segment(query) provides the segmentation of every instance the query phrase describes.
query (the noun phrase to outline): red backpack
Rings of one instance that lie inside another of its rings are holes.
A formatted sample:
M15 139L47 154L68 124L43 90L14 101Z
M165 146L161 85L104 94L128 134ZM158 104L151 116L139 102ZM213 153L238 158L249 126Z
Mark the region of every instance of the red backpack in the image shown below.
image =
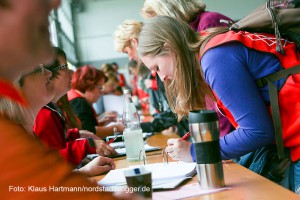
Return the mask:
M270 109L275 129L276 142L279 158L284 158L284 147L289 147L291 154L291 159L294 161L300 159L300 53L296 51L295 43L282 39L280 41L284 51L283 55L281 51L277 51L276 37L271 34L264 34L252 33L241 31L237 32L231 31L222 31L226 33L215 34L208 38L206 42L201 47L200 51L201 55L209 49L228 42L238 41L244 44L246 47L260 51L276 55L284 69L278 72L268 75L257 80L256 81L258 87L263 87L268 85L270 100ZM237 124L234 119L229 110L223 106L222 102L218 101L218 106L235 127ZM284 85L280 88L277 88L274 82L284 78L286 78Z
M271 103L270 110L274 124L277 147L279 158L284 158L284 146L290 148L292 160L296 160L296 154L298 154L300 159L300 136L297 138L286 142L290 137L292 135L300 134L300 73L300 66L297 62L292 65L288 65L282 64L284 70L271 74L256 81L258 86L261 87L268 85L270 99ZM286 52L282 45L282 38L288 39L294 43L293 51L297 50L300 51L300 1L298 0L287 1L283 0L267 0L266 3L259 7L239 21L231 25L229 29L236 32L240 31L244 31L274 34L275 38L276 46L274 53L277 57L281 57L288 61L294 59L289 57L289 52ZM201 47L200 54L202 55L206 46L210 39L219 34L227 32L229 30L223 30L208 37ZM282 88L276 88L274 82L283 78L287 78L285 83ZM299 60L300 58L299 52L295 60ZM229 111L228 112L229 118L233 118ZM294 151L295 153L292 153L294 148L298 149ZM233 119L232 124L236 123Z

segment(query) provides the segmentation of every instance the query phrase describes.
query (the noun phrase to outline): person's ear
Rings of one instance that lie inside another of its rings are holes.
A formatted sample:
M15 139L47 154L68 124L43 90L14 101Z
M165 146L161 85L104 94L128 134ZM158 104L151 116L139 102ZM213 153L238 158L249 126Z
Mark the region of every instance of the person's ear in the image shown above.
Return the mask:
M130 41L130 43L132 47L137 48L138 46L138 39L136 38L131 38Z
M167 44L169 43L164 43L164 49L171 49L171 45Z
M173 53L174 53L174 49L172 48L170 44L166 43L164 43L163 48L166 52Z

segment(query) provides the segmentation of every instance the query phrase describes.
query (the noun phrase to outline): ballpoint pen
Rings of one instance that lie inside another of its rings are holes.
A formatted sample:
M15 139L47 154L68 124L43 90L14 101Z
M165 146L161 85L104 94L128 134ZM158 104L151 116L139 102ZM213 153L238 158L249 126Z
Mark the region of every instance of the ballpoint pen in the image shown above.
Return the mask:
M190 132L188 132L180 139L185 140L187 140L190 135Z
M107 143L108 145L115 141L116 140L118 136L116 136L118 135L114 136L114 138L110 139Z
M114 132L114 138L110 139L107 143L108 145L115 141L117 138L118 137L117 132L117 128L115 127L113 128Z

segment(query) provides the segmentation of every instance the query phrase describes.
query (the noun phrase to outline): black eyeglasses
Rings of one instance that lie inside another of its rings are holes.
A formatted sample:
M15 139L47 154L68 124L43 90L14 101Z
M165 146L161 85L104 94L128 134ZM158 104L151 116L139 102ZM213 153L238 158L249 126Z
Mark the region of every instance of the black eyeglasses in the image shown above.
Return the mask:
M26 76L32 75L37 73L41 73L40 72L44 74L45 70L46 70L42 64L40 64L40 66L36 68L32 71L26 74L23 74L20 78L18 82L19 84L19 86L23 86L24 80Z
M68 68L68 64L66 62L66 64L55 67L51 69L48 69L52 72L57 71L63 69Z
M45 69L43 65L40 65L40 66L36 68L32 71L28 73L23 75L24 76L31 75L32 74L39 73L42 72L43 74Z

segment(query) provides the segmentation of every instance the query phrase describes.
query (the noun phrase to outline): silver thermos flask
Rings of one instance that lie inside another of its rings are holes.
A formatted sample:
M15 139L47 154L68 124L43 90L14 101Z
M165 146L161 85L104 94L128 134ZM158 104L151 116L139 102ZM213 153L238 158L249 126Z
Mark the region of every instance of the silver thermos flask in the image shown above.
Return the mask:
M222 162L220 150L219 139L219 129L218 118L216 112L211 110L197 110L189 112L189 127L193 144L194 144L197 165L197 170L198 180L202 189L213 189L220 188L225 186L224 181Z

